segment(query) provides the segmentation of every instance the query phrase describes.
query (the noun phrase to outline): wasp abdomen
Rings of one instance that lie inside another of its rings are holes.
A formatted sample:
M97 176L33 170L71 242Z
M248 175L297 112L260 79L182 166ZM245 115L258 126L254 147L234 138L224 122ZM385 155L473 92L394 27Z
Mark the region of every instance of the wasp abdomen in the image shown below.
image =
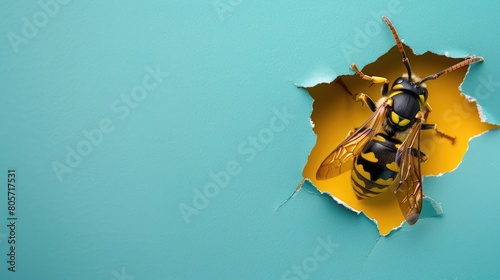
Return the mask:
M351 173L352 185L357 197L361 199L376 196L387 190L392 184L396 178L399 172L399 167L396 160L397 145L401 144L399 140L391 138L383 134L377 134L371 141L367 143L360 155L356 159Z

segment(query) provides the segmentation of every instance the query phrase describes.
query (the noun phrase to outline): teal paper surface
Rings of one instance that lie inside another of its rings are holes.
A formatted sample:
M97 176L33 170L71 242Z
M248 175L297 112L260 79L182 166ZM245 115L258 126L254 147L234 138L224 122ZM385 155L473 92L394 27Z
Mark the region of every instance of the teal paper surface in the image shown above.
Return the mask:
M473 140L460 168L441 177L425 178L425 192L443 206L443 217L421 219L413 228L408 226L381 238L373 222L346 209L308 184L294 197L283 205L300 181L302 169L315 142L309 119L312 101L307 92L294 86L333 81L336 75L350 73L348 67L354 61L361 67L375 60L395 44L380 16L389 16L403 40L418 53L428 51L458 57L474 54L485 57L483 64L473 66L461 89L480 103L487 122L500 123L500 83L497 28L500 3L478 4L462 1L421 2L399 1L248 1L244 0L192 1L95 1L43 0L0 3L0 107L0 279L104 279L109 280L206 279L499 279L500 226L495 215L499 212L500 131L491 131ZM8 172L15 169L15 213L9 213ZM15 240L15 264L9 263L11 251L11 240ZM13 231L8 227L15 220Z

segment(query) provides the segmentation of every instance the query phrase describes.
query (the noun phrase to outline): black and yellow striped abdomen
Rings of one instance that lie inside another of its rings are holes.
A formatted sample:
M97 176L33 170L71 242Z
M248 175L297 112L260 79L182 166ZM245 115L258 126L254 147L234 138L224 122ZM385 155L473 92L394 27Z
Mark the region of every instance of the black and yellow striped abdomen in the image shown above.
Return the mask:
M378 134L369 142L365 146L361 154L356 159L351 174L352 186L356 194L360 199L377 196L388 189L392 184L396 178L399 172L399 165L395 162L397 149L401 143L399 140L391 138L383 134Z

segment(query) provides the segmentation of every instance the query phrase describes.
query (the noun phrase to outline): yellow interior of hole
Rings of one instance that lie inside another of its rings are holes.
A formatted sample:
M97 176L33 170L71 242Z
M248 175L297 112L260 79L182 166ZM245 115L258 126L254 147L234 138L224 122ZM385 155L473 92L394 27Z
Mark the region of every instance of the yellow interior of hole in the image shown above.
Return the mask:
M373 113L360 102L356 102L336 81L340 79L354 95L360 92L366 93L375 101L381 97L381 84L375 84L370 87L370 81L363 80L358 76L354 75L354 70L352 75L339 76L334 82L327 84L320 84L307 89L314 101L311 119L315 125L313 129L317 136L317 142L310 155L303 172L304 178L309 178L319 191L328 193L357 211L362 211L371 219L375 220L378 226L380 234L386 235L393 229L399 227L405 219L402 214L395 196L390 190L377 197L363 200L357 199L351 186L350 172L346 172L339 176L328 180L316 180L315 175L320 164L347 135L348 131L361 125ZM465 77L467 66L425 83L429 93L428 101L433 109L426 122L437 124L440 131L456 137L455 143L437 136L435 130L421 131L421 150L430 158L422 166L422 175L437 175L451 171L459 165L467 149L469 139L497 126L481 122L477 107L475 102L469 102L460 92L459 87ZM362 72L368 75L388 78L391 86L393 81L407 71L401 61L401 56L397 48L394 47L376 61L363 68ZM463 60L437 55L429 52L416 56L406 47L412 70L412 75L416 75L422 78L440 71Z

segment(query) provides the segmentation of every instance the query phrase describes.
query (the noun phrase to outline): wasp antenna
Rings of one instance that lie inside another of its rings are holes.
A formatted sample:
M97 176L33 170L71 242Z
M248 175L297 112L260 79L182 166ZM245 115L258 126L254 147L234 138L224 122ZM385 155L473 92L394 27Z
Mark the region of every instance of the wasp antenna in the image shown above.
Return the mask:
M390 29L392 33L402 57L402 61L406 68L408 73L408 74L410 81L412 76L411 73L411 67L409 61L409 60L406 55L403 45L398 35L396 30L390 20L385 16L382 16L383 19L386 23Z
M436 79L442 75L453 71L476 62L480 62L484 60L482 57L468 57L467 59L454 65L443 70L439 72L428 76L424 78L420 81L420 85L421 84L429 80L433 80Z

